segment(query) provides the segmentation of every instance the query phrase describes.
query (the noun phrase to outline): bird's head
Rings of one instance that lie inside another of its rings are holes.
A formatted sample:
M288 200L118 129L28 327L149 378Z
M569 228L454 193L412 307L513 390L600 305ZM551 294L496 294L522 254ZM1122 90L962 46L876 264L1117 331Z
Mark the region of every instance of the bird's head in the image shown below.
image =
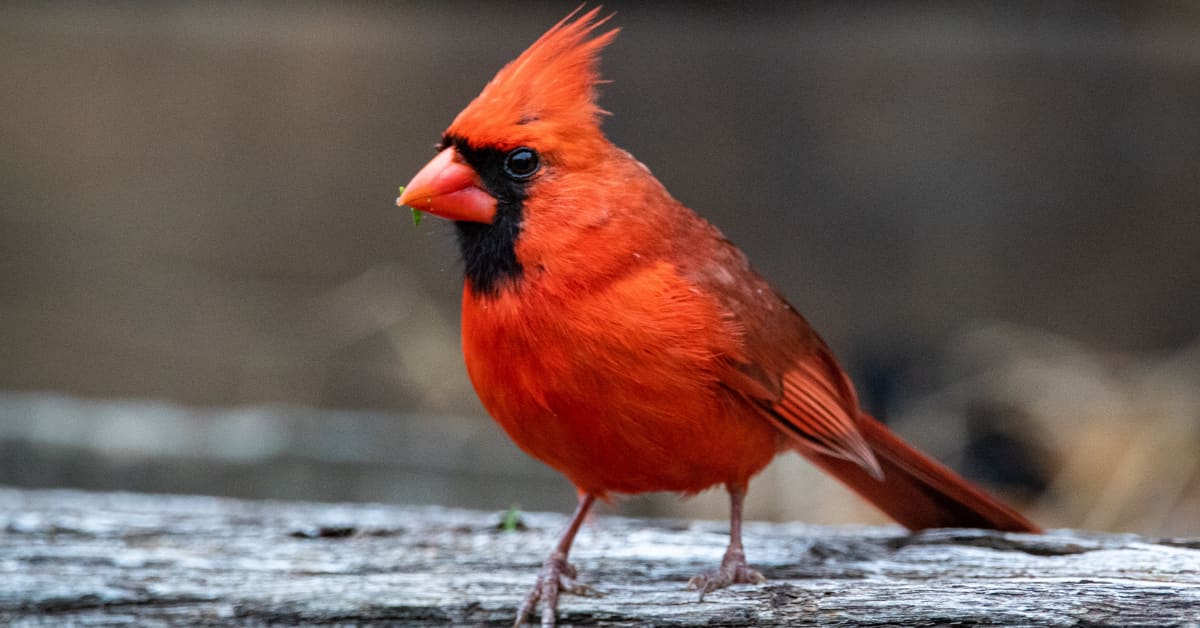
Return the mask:
M599 7L577 16L579 8L545 33L517 58L504 67L446 129L438 146L438 154L413 177L396 203L455 221L471 287L486 292L520 275L522 268L514 247L534 198L543 205L563 205L564 193L584 187L578 174L594 166L612 148L600 130L600 117L606 113L596 105L599 53L617 35L617 28L593 35L609 18L597 19Z
M598 7L574 19L578 9L550 29L516 59L504 67L444 132L436 157L420 170L408 185L396 203L456 221L495 223L506 209L527 197L529 188L558 169L569 170L585 164L606 142L599 128L599 117L604 113L595 102L595 87L598 82L598 53L616 36L617 29L590 37L608 18L597 20Z

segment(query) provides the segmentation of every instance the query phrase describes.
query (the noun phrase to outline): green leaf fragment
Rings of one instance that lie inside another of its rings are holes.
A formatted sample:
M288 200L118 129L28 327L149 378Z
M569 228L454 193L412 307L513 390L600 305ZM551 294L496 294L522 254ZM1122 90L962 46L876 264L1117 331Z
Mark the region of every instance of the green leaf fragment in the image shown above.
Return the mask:
M419 226L423 217L423 212L415 208L411 208L414 226ZM399 194L402 196L405 190L405 186L399 186Z

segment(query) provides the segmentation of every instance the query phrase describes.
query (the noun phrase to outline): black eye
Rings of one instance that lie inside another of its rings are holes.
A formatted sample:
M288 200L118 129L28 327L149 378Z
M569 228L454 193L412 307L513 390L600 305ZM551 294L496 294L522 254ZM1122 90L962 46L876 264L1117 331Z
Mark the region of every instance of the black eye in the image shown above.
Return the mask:
M505 172L512 178L518 180L523 180L527 179L537 172L540 166L540 159L537 152L532 149L525 147L520 147L509 152L505 158L504 165Z

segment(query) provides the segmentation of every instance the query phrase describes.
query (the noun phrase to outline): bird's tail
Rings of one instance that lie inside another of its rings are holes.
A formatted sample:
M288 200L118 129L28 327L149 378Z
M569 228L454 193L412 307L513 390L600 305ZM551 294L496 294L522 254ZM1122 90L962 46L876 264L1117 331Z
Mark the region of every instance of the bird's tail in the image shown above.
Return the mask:
M914 449L874 418L864 414L858 422L862 435L870 446L883 471L883 480L876 479L865 468L854 462L818 453L802 452L810 461L832 475L893 519L912 530L942 527L969 527L1021 532L1041 532L1040 528L1009 507L986 493L946 467Z

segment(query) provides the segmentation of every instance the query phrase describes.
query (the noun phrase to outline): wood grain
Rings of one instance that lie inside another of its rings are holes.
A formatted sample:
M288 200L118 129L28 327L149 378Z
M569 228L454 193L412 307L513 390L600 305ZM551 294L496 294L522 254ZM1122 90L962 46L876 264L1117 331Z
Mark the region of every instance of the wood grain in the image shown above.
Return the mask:
M507 624L565 518L557 514L523 513L521 530L500 531L501 513L404 506L255 502L203 497L0 489L0 623L39 625L240 625L275 623ZM582 581L598 589L597 597L566 596L559 607L562 623L597 624L764 626L847 625L1176 625L1200 622L1200 539L1155 540L1136 536L1061 530L1038 536L970 530L937 530L911 536L892 527L837 527L750 523L746 530L747 555L770 581L763 586L741 586L710 594L702 604L684 586L689 577L717 563L725 546L725 523L601 517L584 527L572 556Z

